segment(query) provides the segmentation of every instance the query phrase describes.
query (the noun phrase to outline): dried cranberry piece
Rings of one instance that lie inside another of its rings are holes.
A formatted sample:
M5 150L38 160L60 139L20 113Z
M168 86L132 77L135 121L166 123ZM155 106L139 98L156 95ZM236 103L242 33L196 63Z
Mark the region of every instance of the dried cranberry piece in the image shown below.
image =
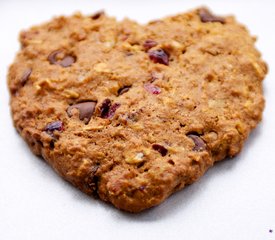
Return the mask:
M146 51L147 51L153 47L157 46L158 44L156 41L149 39L147 40L143 43L143 46Z
M166 156L168 152L168 150L163 146L159 144L153 144L152 147L153 149L159 152L162 156Z
M105 99L102 103L100 109L100 117L103 118L107 118L109 110L111 106L111 100L109 99Z
M20 80L22 86L24 86L28 80L32 72L32 70L33 69L29 68L25 70Z
M152 50L148 52L150 60L154 62L154 63L158 63L166 65L170 64L169 63L169 56L167 52L166 52L162 49L155 49L157 50Z
M112 118L115 114L116 110L122 105L118 103L114 103L110 108L107 115L107 118Z
M203 8L199 10L199 14L200 18L203 23L212 22L219 22L223 24L225 23L225 19L221 17L213 15L208 9Z
M52 122L46 125L46 126L44 130L50 133L54 132L55 130L58 131L63 131L64 127L63 129L63 122L61 121L56 121Z
M194 144L193 151L201 152L202 151L206 150L206 145L202 138L201 138L197 135L193 134L190 134L186 136L193 140Z
M144 86L145 89L149 92L153 94L157 94L156 95L161 93L161 89L153 84L149 83L146 83Z
M115 102L112 106L111 104L111 100L109 99L105 99L102 104L100 108L100 117L103 118L108 119L113 117L116 111L121 105L122 104L116 103Z

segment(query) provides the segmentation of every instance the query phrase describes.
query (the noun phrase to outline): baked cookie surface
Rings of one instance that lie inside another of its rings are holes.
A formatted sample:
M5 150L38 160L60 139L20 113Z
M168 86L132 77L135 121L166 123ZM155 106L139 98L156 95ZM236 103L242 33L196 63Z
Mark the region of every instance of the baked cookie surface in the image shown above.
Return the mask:
M87 16L76 14L70 17L58 17L43 25L34 27L20 34L21 49L9 70L8 81L11 97L11 106L14 123L16 128L35 154L42 156L61 176L84 192L111 203L118 208L132 212L138 212L159 204L170 195L197 180L210 167L217 161L234 156L240 152L245 141L262 117L264 102L262 90L262 81L267 71L267 66L261 59L260 53L254 48L255 38L251 37L245 27L237 23L233 17L216 17L206 9L201 8L187 13L165 18L142 25L127 19L119 22L103 13Z

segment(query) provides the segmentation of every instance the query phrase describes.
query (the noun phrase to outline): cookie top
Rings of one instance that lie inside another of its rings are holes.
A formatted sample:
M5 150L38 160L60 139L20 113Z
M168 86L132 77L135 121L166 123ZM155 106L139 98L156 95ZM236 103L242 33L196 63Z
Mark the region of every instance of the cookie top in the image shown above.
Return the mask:
M11 105L14 123L18 131L28 143L35 154L40 155L62 176L86 193L96 195L122 209L133 212L137 212L160 203L172 193L195 181L216 161L236 155L241 149L250 132L261 119L264 103L262 92L262 81L267 71L266 65L261 59L260 54L254 47L255 38L250 36L245 27L237 23L233 17L222 18L212 14L206 9L202 8L190 12L150 22L146 26L127 19L119 22L103 13L98 13L91 16L74 15L70 17L58 17L47 23L22 32L20 36L21 48L9 71L8 82L11 95Z

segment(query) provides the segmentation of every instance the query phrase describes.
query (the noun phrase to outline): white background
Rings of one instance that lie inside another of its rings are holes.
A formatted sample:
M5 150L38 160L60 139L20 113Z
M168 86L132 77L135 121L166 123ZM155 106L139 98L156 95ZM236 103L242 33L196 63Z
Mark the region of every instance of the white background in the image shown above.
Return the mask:
M126 240L145 239L230 240L264 240L275 239L275 90L275 37L275 1L270 0L254 1L225 1L143 0L130 1L84 0L25 0L0 0L0 140L0 240L34 240L64 239L68 240L118 239ZM215 12L221 14L235 14L240 22L246 23L252 34L259 36L257 45L269 65L269 73L264 82L266 102L263 122L252 134L240 155L233 159L218 164L196 183L171 197L164 203L158 207L140 214L127 214L99 201L85 195L58 177L44 161L34 156L13 128L9 110L9 98L6 83L7 68L12 61L19 46L17 39L19 31L47 20L56 15L68 15L78 10L88 14L104 8L107 13L120 19L127 16L142 23L152 19L182 12L201 5L207 5ZM273 228L273 233L268 231Z

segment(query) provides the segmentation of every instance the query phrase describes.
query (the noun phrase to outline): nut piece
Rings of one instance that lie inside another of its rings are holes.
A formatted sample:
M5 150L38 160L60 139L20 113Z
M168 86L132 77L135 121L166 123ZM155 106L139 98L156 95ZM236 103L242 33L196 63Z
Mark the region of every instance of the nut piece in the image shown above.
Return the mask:
M103 63L98 63L95 65L94 66L94 70L99 73L109 73L110 71L111 70L107 68L107 64L102 62Z
M134 157L128 157L124 160L128 163L131 164L136 164L140 163L144 161L144 154L141 152L137 153Z
M72 90L67 89L63 91L62 96L66 97L67 98L74 98L75 99L79 97L79 93L76 92Z

